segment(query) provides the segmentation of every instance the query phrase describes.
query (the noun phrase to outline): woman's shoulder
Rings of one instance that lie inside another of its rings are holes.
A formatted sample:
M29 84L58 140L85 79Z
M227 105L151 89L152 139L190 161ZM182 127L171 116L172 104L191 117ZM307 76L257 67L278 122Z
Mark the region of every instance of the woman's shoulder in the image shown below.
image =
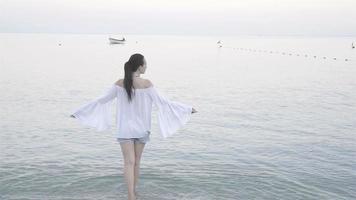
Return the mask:
M154 86L153 85L153 83L148 79L144 79L146 84L145 84L147 88Z
M123 80L125 79L120 79L116 81L115 84L119 86L124 87Z
M153 86L152 80L151 82L149 79L145 79L141 78L142 84L144 88L149 88ZM123 87L124 87L124 79L120 79L116 81L115 84L120 86Z

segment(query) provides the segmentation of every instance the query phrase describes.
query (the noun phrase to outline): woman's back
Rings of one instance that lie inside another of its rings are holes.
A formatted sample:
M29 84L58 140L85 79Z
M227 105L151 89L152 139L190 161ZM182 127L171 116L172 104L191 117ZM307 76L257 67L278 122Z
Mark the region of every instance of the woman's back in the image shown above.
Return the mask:
M148 81L143 79L134 81L135 87L133 95L132 93L132 98L129 102L128 95L121 79L115 83L117 88L117 108L116 123L118 128L117 137L120 138L135 138L144 137L151 129L151 119L152 105L153 101L152 99L151 90L153 85Z

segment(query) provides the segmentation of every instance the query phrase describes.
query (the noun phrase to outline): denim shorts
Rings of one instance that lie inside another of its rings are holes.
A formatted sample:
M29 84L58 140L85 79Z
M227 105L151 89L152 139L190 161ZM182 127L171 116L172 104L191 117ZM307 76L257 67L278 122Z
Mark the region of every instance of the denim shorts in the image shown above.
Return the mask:
M138 138L117 138L117 140L119 143L131 141L134 143L137 142L141 143L145 143L149 141L150 141L150 131L146 131L149 133L146 136Z

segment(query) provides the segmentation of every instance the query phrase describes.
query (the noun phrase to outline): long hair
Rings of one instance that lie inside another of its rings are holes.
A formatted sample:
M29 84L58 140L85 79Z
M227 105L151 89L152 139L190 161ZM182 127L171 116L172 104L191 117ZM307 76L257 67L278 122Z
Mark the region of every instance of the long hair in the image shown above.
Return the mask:
M128 61L125 63L124 68L125 72L124 83L124 87L128 95L129 102L130 101L132 100L132 92L134 88L133 85L133 80L132 75L139 67L140 66L144 64L144 56L138 53L131 55Z

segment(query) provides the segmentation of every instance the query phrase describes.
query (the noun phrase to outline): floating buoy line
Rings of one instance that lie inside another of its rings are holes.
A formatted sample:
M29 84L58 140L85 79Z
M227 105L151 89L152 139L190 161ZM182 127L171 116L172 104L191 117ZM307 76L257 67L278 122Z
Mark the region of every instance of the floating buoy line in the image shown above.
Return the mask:
M217 43L219 44L219 48L228 48L234 50L246 51L262 53L277 54L292 56L306 57L310 57L315 59L319 58L324 59L344 61L346 62L351 61L349 58L345 58L343 59L335 57L319 56L314 55L306 54L295 53L295 54L284 51L274 51L270 50L254 49L248 48L234 47L224 46L220 43L222 42L220 41Z

